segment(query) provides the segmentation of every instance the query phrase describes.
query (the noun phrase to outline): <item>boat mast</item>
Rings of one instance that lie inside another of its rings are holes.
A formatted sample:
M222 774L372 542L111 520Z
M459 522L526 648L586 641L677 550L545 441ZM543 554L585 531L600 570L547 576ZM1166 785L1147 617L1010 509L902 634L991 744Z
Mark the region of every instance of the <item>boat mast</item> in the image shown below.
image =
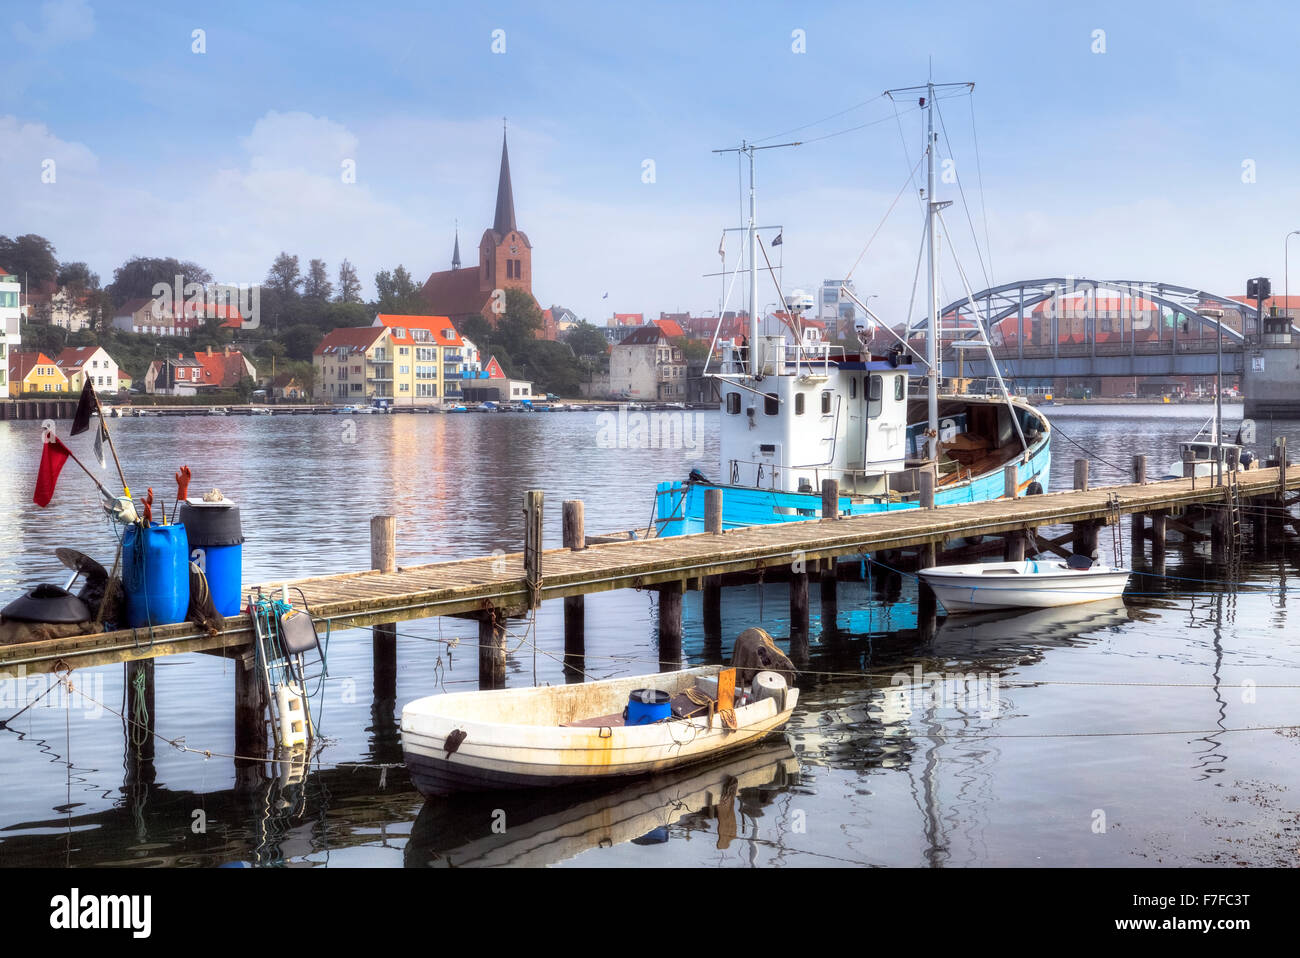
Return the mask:
M748 242L750 267L749 284L749 326L750 330L749 343L750 373L754 380L758 380L761 367L759 357L758 289L757 254L757 233L754 147L742 141L742 148L749 156L749 203Z
M934 85L928 82L926 90L927 95L922 105L926 109L927 201L927 219L926 224L929 292L929 318L927 330L927 384L929 459L938 461L938 406L939 370L938 292L935 272L937 267L935 218L937 214L935 199L935 187L936 181L934 155L935 138L933 120Z

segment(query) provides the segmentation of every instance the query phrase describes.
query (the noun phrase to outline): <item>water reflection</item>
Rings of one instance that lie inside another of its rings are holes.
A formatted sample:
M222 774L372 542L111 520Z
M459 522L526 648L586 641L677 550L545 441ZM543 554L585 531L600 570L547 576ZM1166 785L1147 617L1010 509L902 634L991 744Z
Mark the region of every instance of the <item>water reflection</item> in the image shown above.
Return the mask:
M405 855L407 867L484 867L553 865L595 849L603 849L630 842L644 846L669 842L674 825L687 818L686 828L712 830L720 851L746 839L741 833L741 822L762 816L772 800L798 782L798 764L786 741L777 738L726 759L604 789L544 789L427 801L417 817Z

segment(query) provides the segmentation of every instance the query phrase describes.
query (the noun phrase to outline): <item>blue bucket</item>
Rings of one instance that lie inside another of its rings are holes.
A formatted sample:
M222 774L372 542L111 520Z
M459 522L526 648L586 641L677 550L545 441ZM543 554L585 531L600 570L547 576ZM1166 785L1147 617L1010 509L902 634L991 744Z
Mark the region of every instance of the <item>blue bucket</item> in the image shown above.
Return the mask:
M128 527L123 538L123 583L126 599L127 625L132 628L185 622L189 604L189 550L185 527L179 524L159 525L154 523L147 531L136 525Z
M630 693L626 713L626 726L634 726L652 724L670 718L671 714L671 697L667 691L651 689L637 689Z

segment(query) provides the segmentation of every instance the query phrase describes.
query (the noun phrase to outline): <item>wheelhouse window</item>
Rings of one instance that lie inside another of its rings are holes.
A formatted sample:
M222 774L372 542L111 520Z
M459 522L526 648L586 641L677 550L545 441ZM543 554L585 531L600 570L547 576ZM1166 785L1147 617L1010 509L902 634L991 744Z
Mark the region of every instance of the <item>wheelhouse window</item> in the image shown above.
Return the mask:
M828 390L821 393L821 412L824 416L830 414L832 410L832 392Z
M852 376L849 377L850 389L850 399L856 399L857 393L857 377Z
M805 411L805 395L802 393L796 393L794 400L795 412L796 415L803 415Z
M872 375L868 377L867 390L867 418L875 418L879 416L882 408L883 377L879 375Z
M738 415L741 410L740 394L736 392L729 392L726 398L726 409L728 414L733 415Z
M905 389L905 377L902 375L896 375L894 378L894 397L895 401L900 401L904 399Z
M764 409L765 415L772 416L778 415L780 403L779 397L777 393L765 393L765 405Z

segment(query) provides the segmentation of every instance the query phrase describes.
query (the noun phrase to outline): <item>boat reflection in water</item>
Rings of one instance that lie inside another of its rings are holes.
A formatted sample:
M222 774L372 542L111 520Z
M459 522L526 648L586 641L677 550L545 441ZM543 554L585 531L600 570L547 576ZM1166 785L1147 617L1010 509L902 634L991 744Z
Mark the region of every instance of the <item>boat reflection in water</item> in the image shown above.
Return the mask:
M908 767L937 727L950 720L987 727L1005 708L1002 673L1038 663L1049 649L1067 647L1100 630L1120 628L1139 615L1118 598L1073 606L1019 610L1002 610L945 617L930 642L917 646L913 654L876 656L864 678L831 681L804 697L786 729L801 764L864 770Z
M741 812L753 816L776 797L798 783L798 763L783 736L777 734L769 743L757 745L725 759L633 781L615 789L567 788L501 793L494 803L487 792L426 801L415 822L404 854L407 867L455 867L544 866L570 859L593 848L605 848L629 842L651 845L669 840L671 826L685 816L715 818L720 849L737 837L737 802Z

